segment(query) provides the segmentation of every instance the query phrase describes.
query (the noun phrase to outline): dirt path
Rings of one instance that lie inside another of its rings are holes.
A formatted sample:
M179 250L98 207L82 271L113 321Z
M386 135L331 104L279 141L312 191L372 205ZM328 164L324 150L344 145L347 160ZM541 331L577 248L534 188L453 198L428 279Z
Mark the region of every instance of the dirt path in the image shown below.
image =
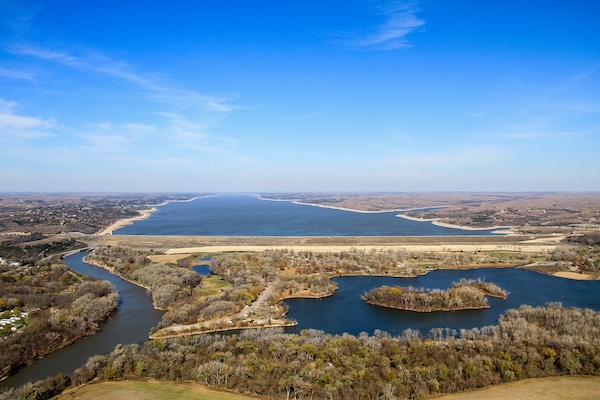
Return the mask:
M203 328L214 326L220 326L232 323L232 321L239 321L229 329L241 329L245 327L240 326L240 322L245 322L249 323L255 316L259 316L257 320L253 322L252 327L258 327L267 325L271 321L270 326L283 326L283 321L275 320L271 320L270 315L272 310L268 309L267 300L273 295L276 286L274 281L266 285L266 287L252 304L244 307L242 310L235 314L217 318L192 324L180 325L175 325L163 328L151 335L151 338L162 337L171 337L191 334L206 333ZM220 331L226 329L216 329Z

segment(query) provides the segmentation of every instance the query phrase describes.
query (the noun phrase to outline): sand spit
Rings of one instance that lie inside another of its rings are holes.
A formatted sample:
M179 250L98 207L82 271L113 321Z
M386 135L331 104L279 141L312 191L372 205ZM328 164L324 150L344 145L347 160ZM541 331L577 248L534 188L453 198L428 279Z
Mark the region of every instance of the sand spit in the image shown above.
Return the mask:
M470 231L491 230L496 230L492 233L506 234L511 232L516 227L512 226L494 226L490 227L480 228L458 225L442 222L435 218L431 219L424 219L410 216L403 214L398 214L397 217L403 218L409 220L419 222L430 222L437 226L455 229L458 229Z
M580 273L575 272L561 271L562 272L557 272L553 274L553 276L577 280L592 280L592 277L588 275Z
M112 235L114 231L124 227L132 224L137 221L144 220L150 217L153 213L157 211L157 208L153 207L149 209L139 211L140 215L131 218L123 219L119 220L109 226L98 233L98 235Z
M421 210L433 208L431 207L422 207L406 209L390 209L371 211L340 207L322 204L304 202L300 200L292 199L273 199L257 196L258 200L281 202L289 202L293 204L316 207L330 209L352 212L359 213L370 214L374 214L396 212L404 212ZM437 206L434 208L443 208Z

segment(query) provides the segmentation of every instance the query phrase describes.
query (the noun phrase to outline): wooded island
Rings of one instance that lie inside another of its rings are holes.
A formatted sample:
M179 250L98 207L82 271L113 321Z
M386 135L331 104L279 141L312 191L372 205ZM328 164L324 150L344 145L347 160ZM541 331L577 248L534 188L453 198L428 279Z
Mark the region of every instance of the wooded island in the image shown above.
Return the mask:
M454 282L448 290L416 288L384 285L373 289L361 296L363 300L370 304L385 307L420 312L451 311L489 308L486 295L505 299L509 293L492 282L462 278L459 282Z

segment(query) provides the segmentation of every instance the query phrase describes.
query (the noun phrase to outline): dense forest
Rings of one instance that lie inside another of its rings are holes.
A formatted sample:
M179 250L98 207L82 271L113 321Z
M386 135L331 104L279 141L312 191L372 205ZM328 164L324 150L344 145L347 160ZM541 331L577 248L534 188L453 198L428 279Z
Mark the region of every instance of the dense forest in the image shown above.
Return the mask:
M92 357L70 377L61 375L0 394L0 399L41 399L59 392L68 385L76 386L93 380L154 379L188 381L226 390L281 399L380 399L417 398L433 394L452 393L528 378L561 375L600 375L600 313L590 310L563 308L555 302L544 307L523 306L517 310L510 310L500 318L498 325L456 332L448 329L433 329L427 337L421 337L417 331L406 330L400 337L377 331L372 335L330 335L316 330L305 330L298 334L285 334L279 327L244 331L238 335L202 335L148 341L143 345L117 346L111 354Z
M502 298L506 298L507 292L491 282L463 278L459 282L454 282L448 290L416 288L395 286L391 287L386 285L372 289L360 297L369 304L386 307L419 312L448 311L488 308L489 306L485 296L488 295Z
M14 330L6 329L7 325L0 332L0 377L6 377L30 361L42 356L97 331L101 323L111 316L118 305L118 294L110 283L79 275L67 269L65 265L58 260L39 263L35 266L0 266L0 313L7 315L26 313L22 326Z
M83 243L78 242L72 238L52 238L37 232L31 234L19 236L11 236L0 241L0 258L25 265L33 265L40 260L46 257L75 249L86 247Z

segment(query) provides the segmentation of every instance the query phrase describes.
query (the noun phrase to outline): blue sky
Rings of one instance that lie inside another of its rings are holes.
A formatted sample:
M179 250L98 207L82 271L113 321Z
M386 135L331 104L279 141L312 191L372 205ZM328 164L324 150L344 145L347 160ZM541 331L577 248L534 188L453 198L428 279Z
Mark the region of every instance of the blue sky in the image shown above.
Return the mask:
M160 1L0 0L0 191L207 191L230 192L302 191L600 191L600 2L587 0L527 1L466 0L388 1Z

